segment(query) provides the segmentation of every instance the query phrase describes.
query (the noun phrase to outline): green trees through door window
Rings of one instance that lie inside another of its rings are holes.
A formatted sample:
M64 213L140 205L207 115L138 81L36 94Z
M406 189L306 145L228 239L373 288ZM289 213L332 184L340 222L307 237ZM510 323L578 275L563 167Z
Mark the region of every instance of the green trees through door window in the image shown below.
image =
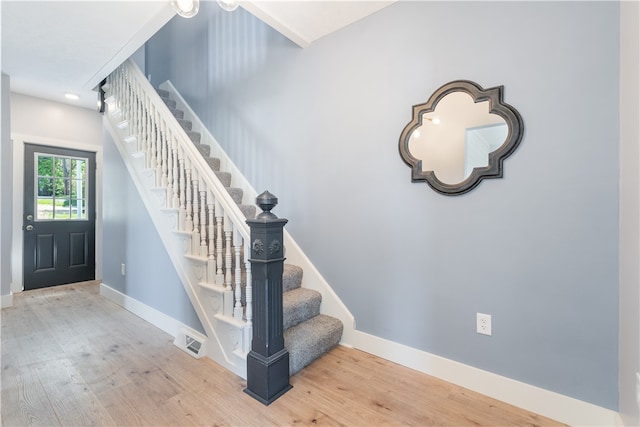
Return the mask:
M53 156L39 153L35 153L37 167L35 181L37 187L35 192L36 196L36 220L87 220L86 210L87 164L87 159L61 156Z

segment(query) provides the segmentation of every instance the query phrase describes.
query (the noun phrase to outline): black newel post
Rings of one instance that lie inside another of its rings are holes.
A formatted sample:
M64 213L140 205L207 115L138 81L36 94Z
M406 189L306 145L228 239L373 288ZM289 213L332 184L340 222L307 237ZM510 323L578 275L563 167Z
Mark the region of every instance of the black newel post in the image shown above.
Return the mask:
M253 327L252 348L247 357L247 388L243 391L268 406L292 387L289 383L289 352L284 348L282 282L284 264L283 229L288 220L279 218L269 211L279 202L274 195L266 191L256 198L256 204L264 211L255 218L246 221L251 230L251 257L253 296Z

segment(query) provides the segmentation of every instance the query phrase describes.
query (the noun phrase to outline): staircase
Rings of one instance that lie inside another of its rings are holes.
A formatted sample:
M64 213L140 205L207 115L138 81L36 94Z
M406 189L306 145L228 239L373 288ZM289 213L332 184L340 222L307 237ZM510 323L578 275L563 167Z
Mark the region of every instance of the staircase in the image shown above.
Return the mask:
M202 133L193 129L193 120L201 124L190 109L186 116L169 90L154 90L133 63L127 61L109 77L107 86L109 106L105 121L128 168L207 334L206 355L246 379L246 356L250 349L252 320L251 266L249 260L249 231L244 219L256 217L256 206L248 201L245 181L223 153L212 156L212 145L203 140ZM290 356L290 375L296 373L339 343L343 334L343 322L338 318L321 313L322 295L318 290L303 287L303 269L297 265L285 264L283 278L283 323L285 346Z

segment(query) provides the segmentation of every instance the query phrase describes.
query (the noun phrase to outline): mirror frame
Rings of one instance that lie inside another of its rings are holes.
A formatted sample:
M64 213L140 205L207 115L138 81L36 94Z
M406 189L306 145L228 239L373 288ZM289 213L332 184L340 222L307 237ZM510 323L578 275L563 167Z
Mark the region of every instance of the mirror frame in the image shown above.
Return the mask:
M523 121L517 110L508 104L503 102L503 86L492 87L486 90L474 82L466 80L456 80L442 86L434 92L426 103L414 105L412 119L404 128L399 141L399 151L404 162L412 168L411 181L416 182L424 181L437 192L446 195L461 195L475 188L483 179L492 178L501 178L503 174L503 161L514 152L522 140L524 129ZM460 183L448 184L439 180L433 171L422 171L422 160L416 158L409 152L409 143L414 130L423 125L423 114L435 111L438 102L450 93L459 91L466 93L472 97L474 103L489 101L489 113L498 115L504 119L509 130L506 140L499 148L489 154L488 166L474 168L471 174Z

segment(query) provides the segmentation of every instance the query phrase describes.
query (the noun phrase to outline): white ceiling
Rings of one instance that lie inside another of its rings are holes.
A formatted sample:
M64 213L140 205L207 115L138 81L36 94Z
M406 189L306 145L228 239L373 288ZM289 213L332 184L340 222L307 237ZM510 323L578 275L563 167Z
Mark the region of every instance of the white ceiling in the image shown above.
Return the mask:
M2 28L2 72L9 75L12 91L62 102L74 103L64 99L65 92L73 92L81 97L77 104L89 108L96 108L97 93L92 91L105 76L132 54L174 15L168 1L14 1L2 0L0 4Z
M93 90L105 76L130 56L175 15L169 0L110 0L106 1L80 0L65 1L51 0L0 0L1 31L1 71L10 76L11 91L89 108L96 108L97 94ZM391 4L394 1L313 1L307 0L285 1L257 1L241 1L241 6L302 47L306 47L314 41ZM64 99L64 93L73 92L81 97L77 102Z

